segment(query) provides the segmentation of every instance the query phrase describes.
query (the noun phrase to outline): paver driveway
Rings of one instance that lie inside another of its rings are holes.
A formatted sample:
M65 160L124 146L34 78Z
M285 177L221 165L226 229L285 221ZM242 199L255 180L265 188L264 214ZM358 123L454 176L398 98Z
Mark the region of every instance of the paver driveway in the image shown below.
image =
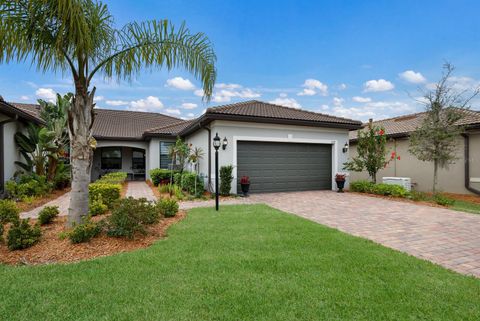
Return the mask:
M350 234L366 238L394 249L402 251L420 258L426 259L461 273L473 275L480 277L480 215L470 214L446 209L395 201L349 193L341 194L329 191L311 191L307 192L261 194L252 195L248 201L253 203L258 202L265 203L275 208L298 215L322 224L339 229Z

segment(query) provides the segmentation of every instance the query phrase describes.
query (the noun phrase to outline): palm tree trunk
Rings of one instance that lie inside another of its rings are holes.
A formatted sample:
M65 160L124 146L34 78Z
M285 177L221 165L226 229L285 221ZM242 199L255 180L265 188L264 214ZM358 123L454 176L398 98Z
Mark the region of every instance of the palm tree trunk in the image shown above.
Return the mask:
M93 141L91 129L93 122L93 100L95 91L95 87L90 94L87 92L83 93L77 89L69 114L69 130L71 153L70 157L72 172L72 187L70 197L70 202L67 225L71 226L75 223L80 223L83 216L88 215L88 207L89 203L88 190L91 174L91 166L93 155L92 145Z

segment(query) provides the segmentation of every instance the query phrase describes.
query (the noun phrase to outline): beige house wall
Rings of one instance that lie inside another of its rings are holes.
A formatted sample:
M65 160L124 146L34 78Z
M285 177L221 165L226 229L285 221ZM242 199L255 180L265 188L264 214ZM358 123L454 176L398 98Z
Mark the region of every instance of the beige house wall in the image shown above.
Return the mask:
M387 176L410 177L414 185L414 189L420 191L431 191L433 182L433 164L429 162L424 162L420 161L414 156L408 152L409 144L408 138L390 140L387 145L389 152L395 151L400 156L400 160L393 161L384 169L379 171L377 175L377 181L381 182L382 178ZM457 152L458 158L456 162L450 165L448 169L440 169L438 176L438 189L446 192L466 194L473 194L465 188L464 183L465 175L464 138L459 136L457 140ZM470 178L480 178L480 133L472 133L470 137ZM362 179L368 179L368 174L365 172L360 173L354 172L350 172L350 181ZM356 155L356 145L352 143L350 147L350 156ZM472 187L480 189L480 183L471 183Z

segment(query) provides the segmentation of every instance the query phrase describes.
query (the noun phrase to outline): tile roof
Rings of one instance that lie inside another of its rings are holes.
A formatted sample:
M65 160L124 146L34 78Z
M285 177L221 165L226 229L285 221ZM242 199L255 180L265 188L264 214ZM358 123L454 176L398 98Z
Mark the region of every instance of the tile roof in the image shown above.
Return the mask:
M192 120L181 121L174 123L170 125L157 127L148 129L145 131L144 136L154 135L158 134L163 135L177 135L183 130L196 121L196 119L192 119Z
M39 108L36 107L37 105L26 104L7 102L6 103L0 95L0 111L2 110L7 113L10 113L17 116L26 121L32 121L36 123L45 123L39 116Z
M95 109L95 119L93 127L93 134L95 138L114 139L142 139L144 132L149 129L172 125L182 122L182 120L177 118L157 113L119 110L99 109Z
M31 115L32 116L37 118L40 119L40 105L36 104L32 104L20 103L10 102L10 104L23 111Z
M422 112L420 113L410 114L382 120L374 121L373 124L379 126L384 127L387 136L408 136L409 133L414 131L417 127L421 125L426 116L426 112ZM480 124L480 111L468 110L463 110L465 115L458 123L458 125L467 126L476 125ZM350 140L356 140L358 135L358 131L350 131L349 136Z
M305 110L292 108L254 100L253 100L216 107L208 108L205 114L217 114L243 116L260 117L265 118L280 119L304 121L327 123L333 123L355 125L361 125L360 121L314 112Z

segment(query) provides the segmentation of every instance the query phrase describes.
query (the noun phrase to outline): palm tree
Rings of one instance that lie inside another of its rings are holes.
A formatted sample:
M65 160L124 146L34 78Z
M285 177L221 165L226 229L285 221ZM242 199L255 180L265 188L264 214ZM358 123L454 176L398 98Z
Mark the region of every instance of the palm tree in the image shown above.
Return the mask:
M40 71L59 71L71 74L74 84L74 95L69 112L68 123L71 149L72 183L68 224L80 222L82 216L88 214L88 188L93 152L95 144L92 133L95 87L91 85L95 75L129 80L145 67L165 67L169 70L175 67L182 66L202 82L205 100L210 100L216 77L216 58L211 43L203 33L192 34L183 23L178 29L166 20L128 23L122 29L117 29L106 5L99 1L87 0L1 0L0 5L0 63L13 61L22 62L29 59Z

